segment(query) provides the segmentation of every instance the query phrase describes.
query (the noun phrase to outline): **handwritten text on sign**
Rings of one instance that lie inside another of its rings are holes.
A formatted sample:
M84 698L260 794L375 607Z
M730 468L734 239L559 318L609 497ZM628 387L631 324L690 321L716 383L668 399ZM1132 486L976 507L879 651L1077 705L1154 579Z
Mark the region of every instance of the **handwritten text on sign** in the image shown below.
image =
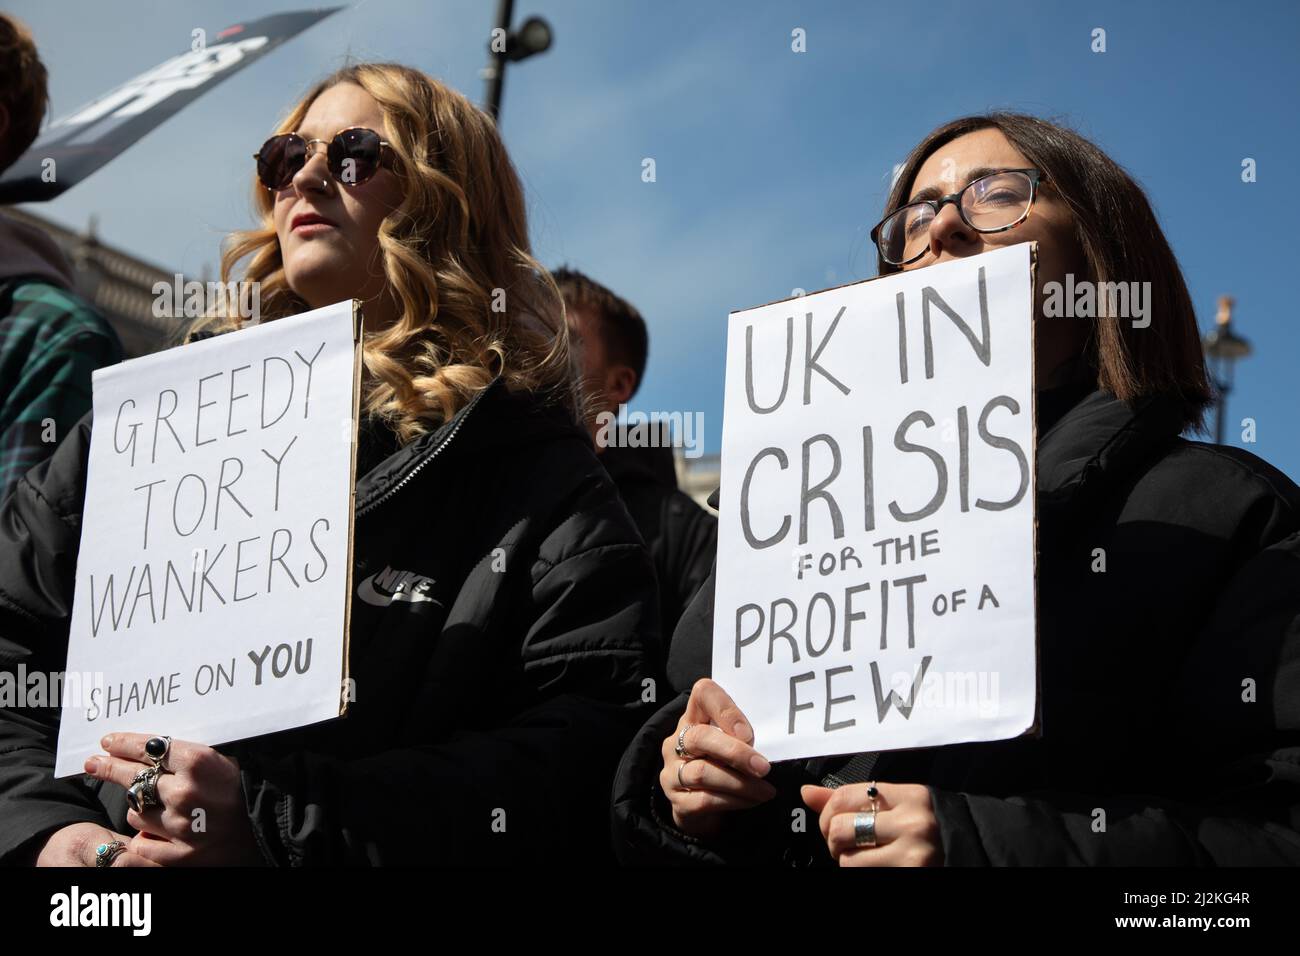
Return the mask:
M356 368L352 303L346 302L111 366L94 374L94 409L88 480L69 643L68 671L99 676L93 688L64 696L55 775L77 774L108 731L165 733L179 739L215 744L307 724L339 715L343 674L350 529Z
M1031 244L1019 246L731 314L728 334L721 507L712 673L753 723L759 751L775 760L1010 738L1032 726L1036 696L1034 570L1032 289Z

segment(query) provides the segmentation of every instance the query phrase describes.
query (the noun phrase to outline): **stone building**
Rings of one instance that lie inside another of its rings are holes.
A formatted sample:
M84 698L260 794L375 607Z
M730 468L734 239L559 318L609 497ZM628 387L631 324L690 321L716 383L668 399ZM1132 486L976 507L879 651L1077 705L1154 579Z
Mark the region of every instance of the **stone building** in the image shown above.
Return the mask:
M75 232L31 212L29 208L5 207L3 215L42 230L55 241L71 265L74 273L75 291L98 309L118 333L128 359L156 351L176 343L182 331L175 319L154 317L154 283L162 281L171 285L175 279L175 273L102 243L97 238L93 219L84 233Z

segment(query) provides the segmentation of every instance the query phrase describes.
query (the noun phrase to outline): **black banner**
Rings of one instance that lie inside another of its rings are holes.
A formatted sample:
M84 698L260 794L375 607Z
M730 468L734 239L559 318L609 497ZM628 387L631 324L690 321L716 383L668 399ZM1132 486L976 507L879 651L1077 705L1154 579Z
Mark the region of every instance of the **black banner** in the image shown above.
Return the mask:
M210 42L196 37L193 48L169 59L51 124L23 155L0 178L0 204L50 200L90 176L159 125L215 85L341 8L333 8L277 14L221 30Z

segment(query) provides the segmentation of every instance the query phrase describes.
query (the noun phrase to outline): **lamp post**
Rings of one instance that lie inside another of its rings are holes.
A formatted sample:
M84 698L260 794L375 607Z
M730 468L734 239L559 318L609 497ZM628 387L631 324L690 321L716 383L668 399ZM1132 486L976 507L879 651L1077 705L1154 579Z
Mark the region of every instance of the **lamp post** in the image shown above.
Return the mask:
M1234 332L1232 328L1232 310L1235 300L1230 296L1221 296L1218 300L1218 311L1216 315L1216 327L1204 337L1203 342L1205 351L1210 360L1210 372L1216 396L1215 442L1221 445L1224 441L1226 408L1228 395L1232 388L1236 360L1252 355L1252 349L1248 341Z
M487 111L496 121L499 117L506 64L516 62L549 49L553 38L552 30L548 23L540 17L529 17L518 30L512 31L510 27L513 11L513 0L499 0L496 24L489 46L489 62L481 73L486 83L485 98Z

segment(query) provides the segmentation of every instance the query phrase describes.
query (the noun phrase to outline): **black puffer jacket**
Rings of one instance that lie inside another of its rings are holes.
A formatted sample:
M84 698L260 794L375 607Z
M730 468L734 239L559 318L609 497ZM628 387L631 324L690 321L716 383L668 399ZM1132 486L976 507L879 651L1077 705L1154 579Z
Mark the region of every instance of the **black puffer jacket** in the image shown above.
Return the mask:
M1042 737L882 753L871 775L883 781L929 784L947 865L1216 865L1300 863L1300 489L1278 471L1244 451L1183 440L1177 410L1159 399L1128 405L1097 391L1076 404L1040 438L1038 451L1039 579ZM802 865L831 863L813 815L802 833L791 826L800 783L821 782L826 761L778 763L771 773L780 795L764 807L735 814L721 840L696 842L672 829L670 808L657 783L663 742L677 727L691 682L709 672L714 586L710 578L674 634L669 679L681 694L643 728L625 755L615 786L614 823L621 859L635 863L738 862Z
M648 554L585 434L563 412L507 390L499 379L445 425L390 455L357 482L350 667L357 694L345 718L219 747L240 760L249 815L268 861L280 864L465 864L608 861L608 791L617 758L642 720L643 680L656 676L659 635L657 597ZM0 511L0 667L57 670L64 668L90 429L88 415L47 462L30 473ZM51 779L57 711L0 710L0 861L17 859L21 845L72 822L94 821L129 834L123 789L88 778Z
M717 538L717 519L678 488L672 452L668 446L653 447L611 447L604 449L599 458L610 475L650 551L659 583L661 620L665 637L669 636L686 607L708 577L713 562Z

